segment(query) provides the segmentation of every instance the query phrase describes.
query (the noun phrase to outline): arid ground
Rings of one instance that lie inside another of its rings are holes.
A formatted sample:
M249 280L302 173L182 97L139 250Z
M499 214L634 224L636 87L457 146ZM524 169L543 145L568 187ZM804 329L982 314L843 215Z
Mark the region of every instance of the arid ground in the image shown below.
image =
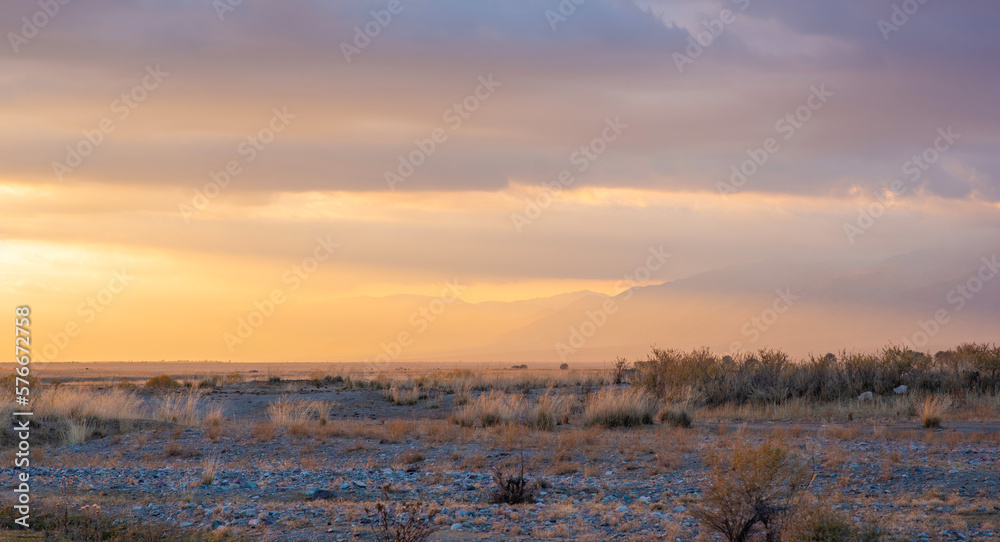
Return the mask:
M731 539L710 526L713 511L741 504L721 501L718 493L736 480L768 487L773 525L781 523L785 540L982 540L1000 537L1000 476L995 461L1000 455L1000 400L991 393L873 393L871 399L752 401L712 404L688 389L684 400L642 384L642 368L615 375L613 369L436 369L417 367L364 370L311 366L268 367L147 364L115 367L90 364L101 371L71 367L40 368L31 460L33 525L54 540L405 540L375 533L382 523L404 523L412 511L415 525L432 532L427 540L658 540ZM5 436L1 486L14 488L14 438ZM500 481L524 481L523 493L498 491ZM765 534L765 523L750 517L750 540ZM1 518L6 529L14 526L9 505ZM391 507L380 515L377 502Z

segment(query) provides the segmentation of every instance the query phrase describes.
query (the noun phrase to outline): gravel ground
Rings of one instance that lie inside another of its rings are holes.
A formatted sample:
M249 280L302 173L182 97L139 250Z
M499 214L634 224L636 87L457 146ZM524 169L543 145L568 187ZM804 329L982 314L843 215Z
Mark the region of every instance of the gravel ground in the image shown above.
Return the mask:
M441 510L436 521L442 531L431 540L693 540L700 530L689 510L700 496L708 474L697 453L733 438L760 441L776 429L747 428L737 438L707 423L683 430L658 426L627 430L590 431L569 427L526 435L529 474L542 481L537 503L514 506L489 504L492 466L518 457L511 453L521 436L510 429L461 429L446 420L444 410L390 405L373 391L333 393L341 405L331 427L352 419L354 433L318 428L295 431L280 428L264 435L253 420L273 394L259 395L219 394L209 399L244 405L220 428L167 427L46 449L32 472L35 502L63 503L125 520L225 530L256 540L374 540L364 509L380 498L433 503ZM816 475L811 488L818 495L836 495L837 506L859 521L878 523L896 540L982 540L1000 538L1000 473L996 468L1000 443L968 421L958 430L904 432L887 438L845 437L823 429L782 436L789 446L801 454ZM0 469L0 486L13 487L13 469ZM419 421L393 429L392 423L408 414ZM206 472L214 463L215 472L208 483Z

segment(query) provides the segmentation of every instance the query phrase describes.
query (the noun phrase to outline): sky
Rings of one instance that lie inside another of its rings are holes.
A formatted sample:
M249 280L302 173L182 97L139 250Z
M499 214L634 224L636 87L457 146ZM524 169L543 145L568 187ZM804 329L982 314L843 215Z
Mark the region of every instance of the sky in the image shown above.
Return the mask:
M1000 9L994 2L726 0L536 0L320 2L97 0L92 2L4 3L0 10L0 213L0 292L5 306L31 305L38 359L57 361L193 359L272 360L382 359L401 333L410 333L407 358L485 345L562 307L568 296L521 311L513 302L586 291L606 296L756 262L794 258L851 270L910 253L965 246L970 266L1000 244L999 107ZM405 316L412 310L465 305L479 305L484 319L440 324L433 339ZM686 338L652 332L638 342L670 345ZM932 268L964 262L928 256L913 265ZM657 249L670 259L635 276Z

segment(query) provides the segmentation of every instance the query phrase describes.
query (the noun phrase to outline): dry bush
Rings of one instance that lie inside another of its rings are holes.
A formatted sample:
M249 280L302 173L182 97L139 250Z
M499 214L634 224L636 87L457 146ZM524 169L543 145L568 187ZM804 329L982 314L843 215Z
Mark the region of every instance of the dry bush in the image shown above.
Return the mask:
M719 450L703 451L705 463L709 466L708 485L704 490L702 500L693 512L706 528L720 534L729 542L744 542L761 538L768 540L780 540L780 533L792 509L796 495L803 488L807 475L801 461L782 446L767 442L754 447L742 441Z
M146 382L145 387L152 388L175 389L181 387L181 384L170 376L164 374L159 376L153 377Z
M716 406L727 404L780 404L793 399L827 402L856 399L860 393L870 391L877 395L893 395L893 389L905 384L910 392L937 394L960 391L995 392L1000 384L1000 348L972 343L960 346L956 351L942 352L934 357L891 344L874 354L842 352L839 357L831 354L794 363L780 350L763 350L731 356L716 356L707 349L687 351L655 349L646 361L637 361L629 382L661 397L676 401L688 394L700 405Z
M235 371L225 376L225 383L230 384L238 384L243 382L244 378L243 374L238 371Z
M374 512L365 507L365 513L369 516L376 541L381 542L423 542L439 529L436 525L434 519L438 512L434 507L424 511L420 503L412 502L399 504L380 502L376 503Z
M922 422L923 428L936 428L940 427L943 415L951 403L944 397L927 397L923 403L920 415Z
M329 412L332 406L329 402L309 399L293 399L287 396L282 396L267 405L266 412L271 423L278 427L304 426L313 422L317 422L321 425L325 425L329 419Z
M826 500L815 499L810 503L800 503L795 513L790 516L781 534L780 541L785 542L874 542L881 539L881 533L879 529L872 527L863 528L844 512L833 509Z
M507 473L501 466L494 467L494 488L490 494L490 501L497 504L505 503L513 505L534 502L535 484L524 475L524 463L522 458L519 469L516 474L512 471Z
M604 388L588 400L584 412L584 418L586 425L600 425L608 428L617 427L629 427L652 423L657 411L655 398L645 391L638 389L628 389Z

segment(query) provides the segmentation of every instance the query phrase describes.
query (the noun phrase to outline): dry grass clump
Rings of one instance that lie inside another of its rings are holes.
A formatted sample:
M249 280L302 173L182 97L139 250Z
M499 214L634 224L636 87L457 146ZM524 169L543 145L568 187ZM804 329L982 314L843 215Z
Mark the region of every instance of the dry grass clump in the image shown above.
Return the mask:
M68 444L77 444L87 441L93 433L93 428L88 422L78 423L70 419L64 434L64 441Z
M652 423L657 411L655 398L644 390L631 388L627 389L604 388L588 400L584 412L584 418L586 425L600 425L608 428L619 427L629 427Z
M529 423L538 429L547 430L552 430L558 425L568 424L573 404L576 400L574 396L562 394L556 394L550 389L543 395L538 400L529 417Z
M920 416L924 428L937 428L941 426L942 417L947 409L950 405L950 401L944 397L927 397L923 403Z
M214 405L207 408L202 420L202 424L208 427L216 427L221 426L223 419L223 409L222 405Z
M453 414L451 419L463 427L472 427L478 422L484 427L523 423L528 426L545 430L552 430L558 425L568 423L569 417L575 398L570 395L556 394L550 389L535 402L520 394L510 394L500 391L494 390L481 394L464 405Z
M427 393L423 392L419 387L415 387L407 389L400 388L396 386L392 386L389 390L382 390L381 394L384 398L392 402L396 405L415 405L419 400L427 397Z
M266 411L270 422L278 427L286 427L303 426L315 421L324 426L329 421L329 412L333 405L329 402L309 399L292 399L287 396L281 396L267 406Z
M691 426L693 419L686 409L682 406L671 406L667 405L657 414L657 419L660 423L664 423L676 427L686 428Z
M153 377L146 382L145 387L150 388L175 389L181 387L181 384L176 380L169 376L164 374L159 376Z
M91 418L121 420L128 416L141 419L141 401L131 392L120 389L93 391L60 387L58 388L43 388L34 395L32 406L35 415L44 418L56 419L65 418L80 420Z
M162 401L154 413L154 418L160 421L185 425L196 425L200 422L199 409L198 410L202 395L202 391L196 388L190 388L185 392L172 394L164 396Z
M485 427L496 425L520 422L526 409L526 402L522 395L516 395L494 390L480 395L465 405L453 415L453 420L460 425L466 427L474 426L477 420Z
M219 471L220 463L219 459L213 456L213 457L206 458L202 465L201 485L210 485L214 480Z

